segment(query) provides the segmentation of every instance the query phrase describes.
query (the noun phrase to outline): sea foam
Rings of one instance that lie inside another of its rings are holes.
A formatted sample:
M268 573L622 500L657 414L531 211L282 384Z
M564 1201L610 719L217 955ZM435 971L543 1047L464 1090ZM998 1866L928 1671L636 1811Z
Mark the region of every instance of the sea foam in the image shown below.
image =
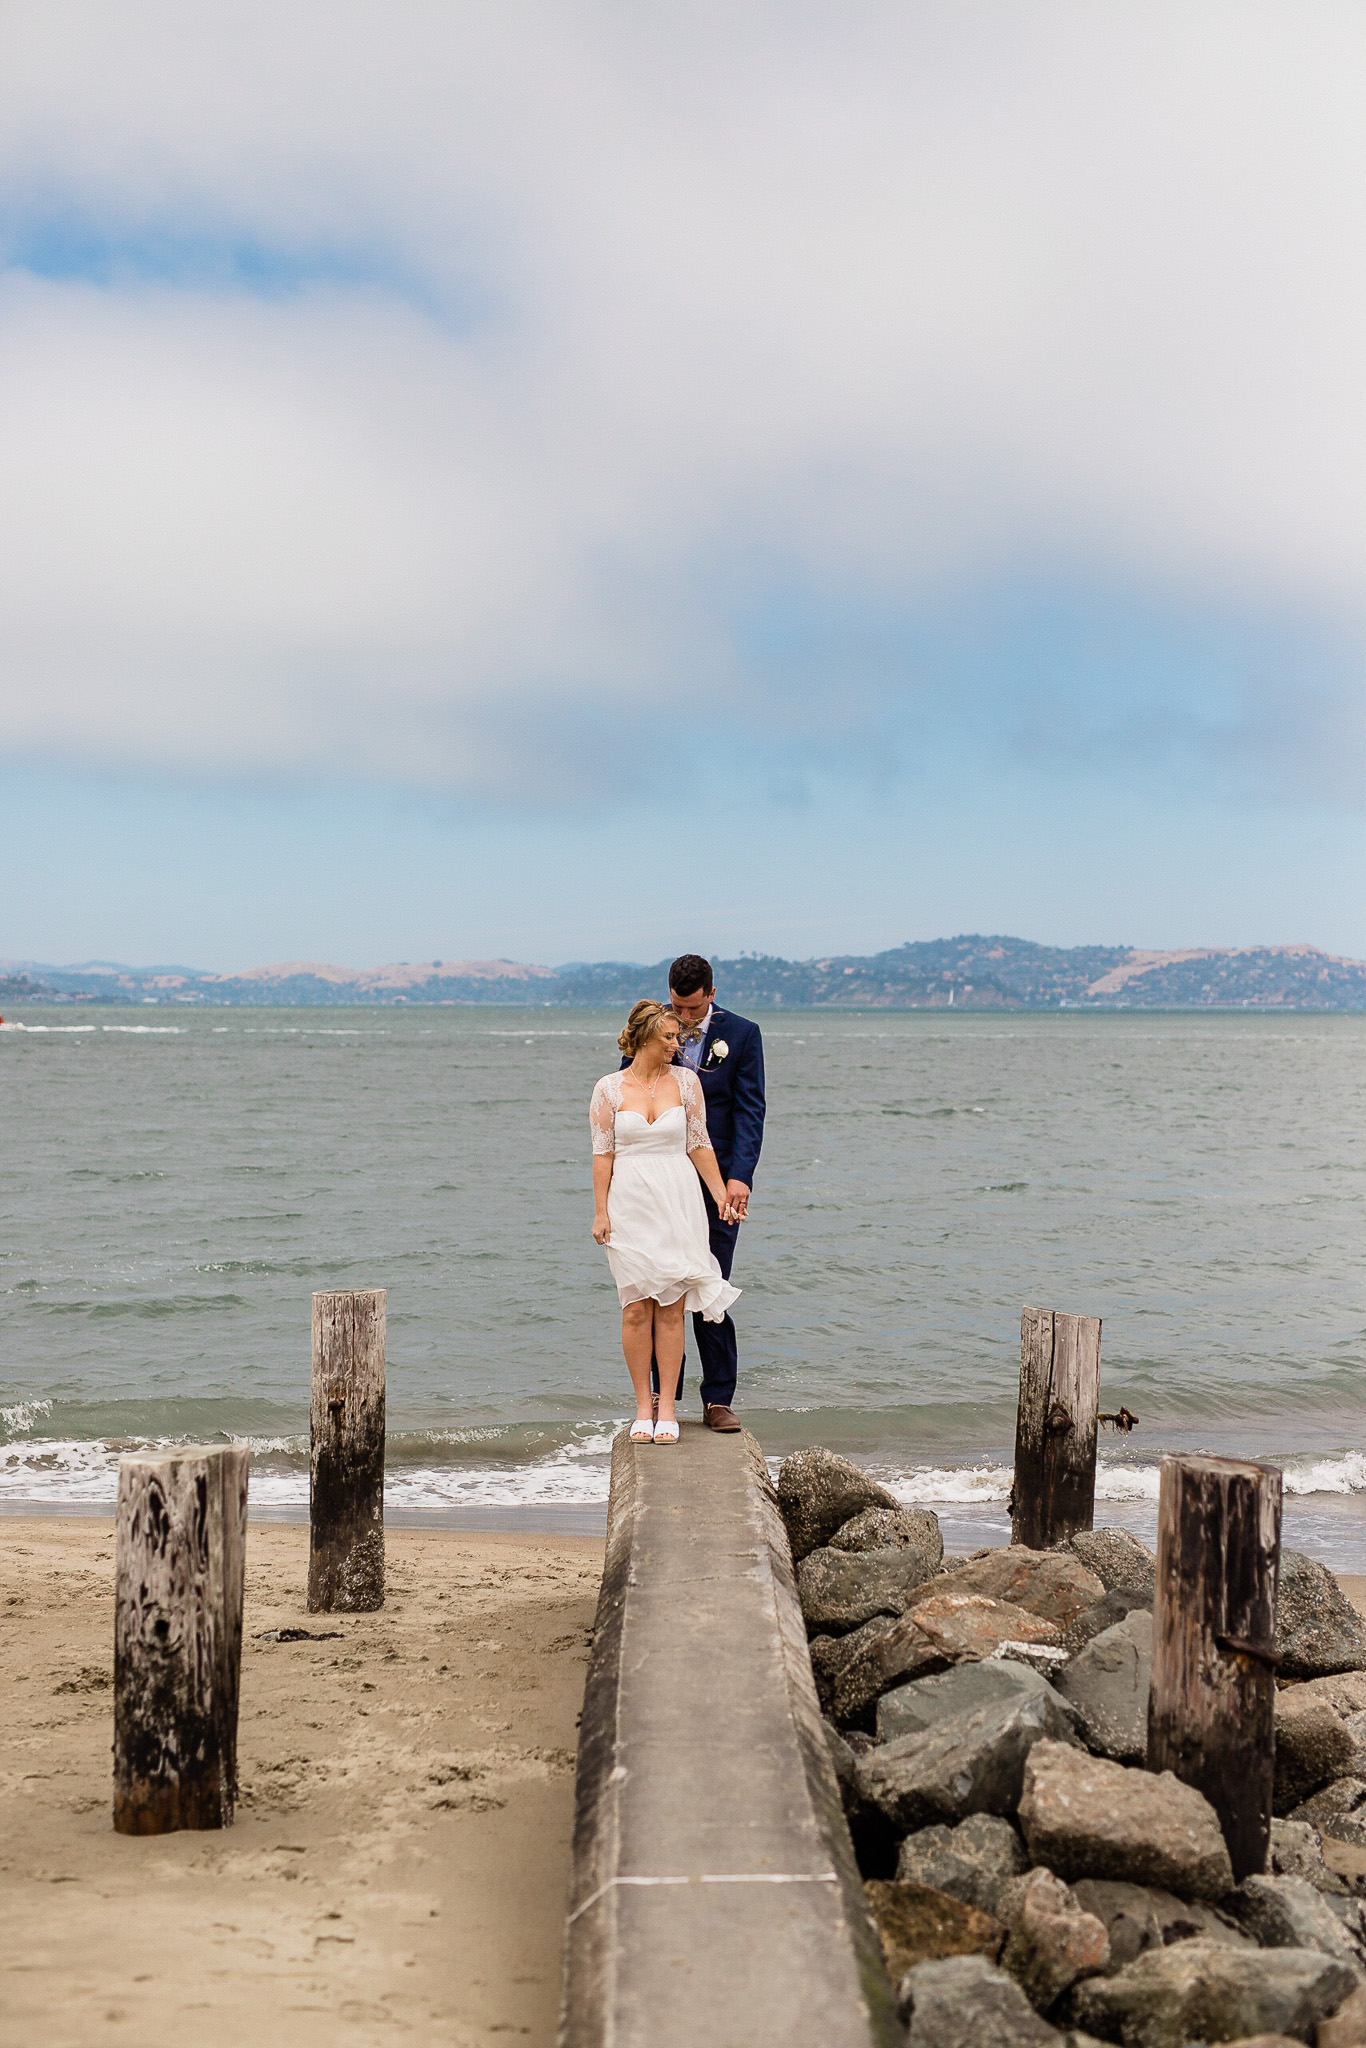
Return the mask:
M572 1439L539 1456L495 1462L469 1458L481 1439L497 1438L498 1431L426 1431L391 1435L385 1499L395 1508L441 1510L601 1504L608 1498L612 1439L622 1420L579 1426ZM82 1505L115 1499L119 1455L136 1450L170 1448L178 1439L155 1437L89 1439L32 1437L26 1433L51 1410L51 1402L32 1401L0 1410L0 1420L13 1439L0 1447L0 1501ZM1013 1469L1000 1463L905 1468L879 1463L869 1472L902 1503L946 1510L1002 1506L1010 1497ZM301 1434L242 1438L252 1452L251 1497L264 1507L306 1506L308 1499L308 1439ZM1366 1494L1366 1452L1351 1450L1337 1455L1288 1461L1284 1468L1285 1494L1302 1498ZM1095 1492L1098 1503L1156 1505L1160 1480L1157 1464L1100 1464ZM769 1460L775 1477L780 1460Z

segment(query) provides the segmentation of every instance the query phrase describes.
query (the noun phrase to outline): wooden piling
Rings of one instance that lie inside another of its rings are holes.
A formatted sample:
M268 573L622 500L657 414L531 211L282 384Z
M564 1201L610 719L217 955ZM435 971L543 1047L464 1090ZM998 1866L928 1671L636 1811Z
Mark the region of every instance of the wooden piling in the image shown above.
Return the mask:
M382 1607L385 1593L383 1498L385 1450L386 1290L314 1293L312 1301L311 1478L311 1536L307 1604L310 1612L369 1611Z
M114 1827L135 1836L230 1825L237 1794L236 1757L249 1456L242 1446L190 1446L121 1458L117 1502L114 1706Z
M1167 1456L1161 1466L1147 1767L1171 1771L1203 1793L1219 1816L1237 1882L1265 1871L1270 1837L1274 1767L1275 1628L1282 1499L1282 1473L1272 1466L1208 1457Z
M1035 1549L1049 1548L1093 1526L1101 1328L1101 1319L1024 1306L1021 1324L1021 1356L1013 1489L1011 1497L1012 1543Z

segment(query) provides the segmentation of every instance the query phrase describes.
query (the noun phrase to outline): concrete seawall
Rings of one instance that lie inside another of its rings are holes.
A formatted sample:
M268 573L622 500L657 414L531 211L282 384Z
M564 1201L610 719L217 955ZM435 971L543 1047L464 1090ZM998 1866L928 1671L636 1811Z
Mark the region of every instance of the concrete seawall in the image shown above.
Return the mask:
M832 2048L884 2048L903 2039L854 1859L823 1732L785 1532L757 1443L750 1435L717 1436L689 1423L677 1447L632 1446L623 1431L614 1444L607 1551L580 1734L574 1853L566 1946L561 2048Z

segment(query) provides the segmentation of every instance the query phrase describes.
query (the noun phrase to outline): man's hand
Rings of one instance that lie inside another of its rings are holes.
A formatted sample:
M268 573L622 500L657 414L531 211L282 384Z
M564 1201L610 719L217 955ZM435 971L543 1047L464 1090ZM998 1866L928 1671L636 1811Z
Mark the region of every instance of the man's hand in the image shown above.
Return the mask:
M726 1192L727 1201L731 1208L737 1221L745 1221L747 1214L747 1206L751 1190L748 1185L736 1179L727 1181Z

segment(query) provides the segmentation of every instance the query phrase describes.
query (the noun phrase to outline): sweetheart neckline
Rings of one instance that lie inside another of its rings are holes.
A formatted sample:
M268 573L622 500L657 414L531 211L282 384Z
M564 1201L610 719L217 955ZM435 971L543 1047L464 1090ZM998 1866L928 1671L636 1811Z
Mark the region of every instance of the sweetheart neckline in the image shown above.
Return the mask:
M647 1118L643 1112L627 1109L621 1109L616 1112L617 1115L634 1115L647 1123L647 1127L652 1128L666 1116L684 1110L685 1106L681 1102L663 1111L654 1119Z

